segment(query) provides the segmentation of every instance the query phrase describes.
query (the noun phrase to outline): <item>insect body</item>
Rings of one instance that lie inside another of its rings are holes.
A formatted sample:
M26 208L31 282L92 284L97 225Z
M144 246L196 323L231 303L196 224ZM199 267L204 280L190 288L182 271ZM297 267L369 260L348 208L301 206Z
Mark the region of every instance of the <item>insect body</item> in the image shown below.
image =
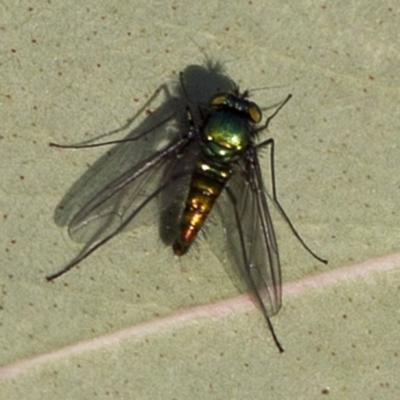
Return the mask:
M206 121L199 131L199 136L202 144L199 158L195 166L185 207L181 221L180 232L173 246L174 254L181 255L186 253L197 234L201 228L215 201L223 189L233 172L232 165L235 161L240 159L251 143L251 123L258 123L261 119L261 111L257 105L233 94L223 93L214 96L210 102L211 111Z

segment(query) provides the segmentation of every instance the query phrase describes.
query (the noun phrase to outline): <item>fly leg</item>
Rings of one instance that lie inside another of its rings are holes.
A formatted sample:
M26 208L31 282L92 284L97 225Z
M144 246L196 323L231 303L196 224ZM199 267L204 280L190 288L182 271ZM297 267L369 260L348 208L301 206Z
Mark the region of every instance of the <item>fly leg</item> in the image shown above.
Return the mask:
M256 149L264 147L270 147L270 168L271 174L272 196L273 200L279 211L290 228L293 233L299 241L305 250L310 254L317 260L327 265L328 261L327 260L319 256L314 252L310 248L305 242L295 228L293 224L278 200L277 189L275 174L275 143L273 138L270 138L256 145ZM290 100L292 96L290 93L286 98L278 107L267 119L264 125L257 129L256 132L260 132L268 128L271 121L286 104Z

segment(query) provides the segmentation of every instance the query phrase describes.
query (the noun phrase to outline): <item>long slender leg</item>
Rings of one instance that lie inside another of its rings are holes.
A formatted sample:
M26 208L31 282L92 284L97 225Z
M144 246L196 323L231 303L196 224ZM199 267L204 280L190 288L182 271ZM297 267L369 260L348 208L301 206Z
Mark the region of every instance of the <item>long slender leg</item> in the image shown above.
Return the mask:
M174 117L174 113L165 118L150 128L145 130L138 135L133 137L120 140L116 140L99 143L92 143L104 137L107 137L112 135L123 131L130 127L133 123L146 109L154 100L158 96L160 92L164 91L169 99L173 99L173 97L170 93L166 84L161 85L145 103L132 117L128 119L126 123L121 127L103 134L91 139L75 145L63 145L55 143L48 143L51 147L76 149L83 148L89 148L110 145L132 141L138 140L154 130L155 129L161 126Z
M305 242L295 228L293 224L281 205L278 199L275 172L275 144L273 138L270 138L258 144L256 147L258 149L262 147L271 147L270 156L270 166L271 174L272 192L272 196L273 200L284 219L289 226L293 233L302 245L314 258L323 263L327 264L327 260L319 256L314 252L310 248ZM265 124L259 128L258 128L256 132L259 132L268 128L270 122L290 99L292 96L290 93L283 102L279 106L272 115L268 117Z

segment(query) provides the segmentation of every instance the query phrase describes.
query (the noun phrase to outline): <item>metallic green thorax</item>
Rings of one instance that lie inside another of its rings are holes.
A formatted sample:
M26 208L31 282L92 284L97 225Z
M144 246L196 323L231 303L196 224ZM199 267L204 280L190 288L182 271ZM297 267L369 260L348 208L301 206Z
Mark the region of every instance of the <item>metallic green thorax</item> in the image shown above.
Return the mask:
M249 126L248 121L236 113L231 111L219 111L210 117L203 130L202 134L204 143L203 152L204 157L209 158L211 162L214 161L221 163L230 163L233 157L237 156L249 145L250 141Z
M215 201L225 186L232 173L232 164L247 149L251 142L252 124L261 121L261 111L256 104L231 94L222 93L215 96L210 103L212 110L204 124L200 129L201 143L201 152L194 171L184 211L181 219L179 235L173 246L174 253L178 255L185 254L201 228Z

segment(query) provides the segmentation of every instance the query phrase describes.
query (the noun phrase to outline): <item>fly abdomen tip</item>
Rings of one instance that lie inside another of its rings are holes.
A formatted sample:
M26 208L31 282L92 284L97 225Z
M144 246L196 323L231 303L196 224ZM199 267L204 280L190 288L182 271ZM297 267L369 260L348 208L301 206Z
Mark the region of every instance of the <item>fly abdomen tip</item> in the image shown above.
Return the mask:
M175 255L180 256L185 255L188 250L189 248L190 247L178 241L175 241L172 247Z

